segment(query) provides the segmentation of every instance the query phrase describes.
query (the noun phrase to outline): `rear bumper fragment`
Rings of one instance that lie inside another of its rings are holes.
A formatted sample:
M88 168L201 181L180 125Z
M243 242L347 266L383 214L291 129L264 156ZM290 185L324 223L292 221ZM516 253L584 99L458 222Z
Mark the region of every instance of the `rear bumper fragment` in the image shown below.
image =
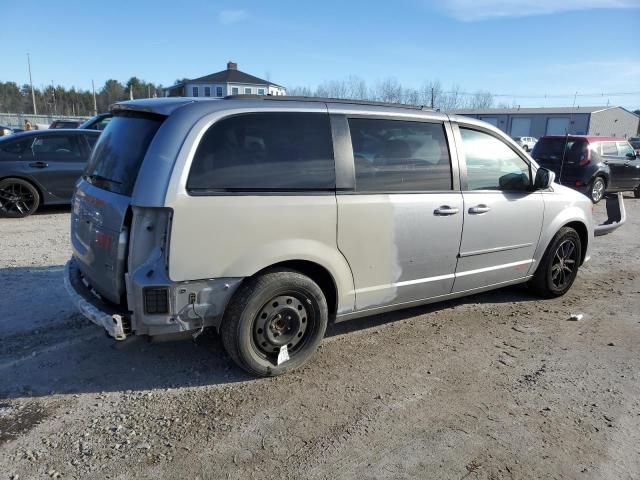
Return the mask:
M110 336L117 340L124 340L130 331L128 314L118 311L95 296L87 286L83 283L80 272L75 260L71 259L65 266L64 283L67 291L73 303L82 315L97 325L103 327Z
M626 213L622 193L618 193L614 196L611 195L606 197L606 206L608 218L604 223L595 227L594 232L594 236L601 236L610 233L623 225L626 221Z

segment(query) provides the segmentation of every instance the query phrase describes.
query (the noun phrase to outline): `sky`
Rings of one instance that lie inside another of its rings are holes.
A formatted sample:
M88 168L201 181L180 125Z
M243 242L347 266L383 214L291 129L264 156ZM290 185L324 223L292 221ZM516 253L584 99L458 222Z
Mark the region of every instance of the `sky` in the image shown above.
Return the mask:
M456 84L464 92L491 91L498 102L528 106L572 106L577 91L576 106L622 105L630 109L640 108L640 0L397 0L393 1L325 0L315 2L299 0L245 1L241 0L139 1L110 0L103 2L69 0L60 2L0 0L0 44L3 52L0 67L0 81L28 82L27 52L31 58L34 86L49 84L90 88L93 79L98 89L109 77L125 82L131 76L169 86L178 78L194 78L225 69L227 60L237 61L240 70L286 86L307 86L313 88L325 81L340 80L354 74L372 85L392 76L403 85L417 88L427 81L439 80L446 90Z

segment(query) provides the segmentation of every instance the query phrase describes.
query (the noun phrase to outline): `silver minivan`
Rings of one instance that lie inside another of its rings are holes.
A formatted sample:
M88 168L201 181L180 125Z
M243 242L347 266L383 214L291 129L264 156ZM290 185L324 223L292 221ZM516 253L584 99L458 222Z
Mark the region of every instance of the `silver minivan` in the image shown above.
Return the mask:
M244 96L221 99L166 98L123 102L112 107L113 117L97 142L87 169L75 188L71 220L72 258L66 266L65 284L80 312L120 341L131 335L163 336L198 333L209 326L218 330L230 358L253 375L277 375L301 365L315 352L329 323L444 300L524 282L544 298L564 295L575 280L580 265L587 260L594 233L591 202L585 196L553 182L554 174L540 167L503 132L478 120L404 106L322 99Z

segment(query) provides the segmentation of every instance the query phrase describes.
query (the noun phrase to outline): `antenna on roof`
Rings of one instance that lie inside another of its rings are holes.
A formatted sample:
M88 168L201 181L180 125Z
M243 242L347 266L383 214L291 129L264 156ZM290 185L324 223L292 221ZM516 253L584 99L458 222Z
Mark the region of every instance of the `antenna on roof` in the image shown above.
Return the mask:
M574 98L569 120L570 120L569 124L565 132L565 144L563 150L560 172L558 180L559 184L561 182L564 164L567 150L568 142L569 131L573 122L573 115L575 108L576 100L578 92L576 91L574 95Z

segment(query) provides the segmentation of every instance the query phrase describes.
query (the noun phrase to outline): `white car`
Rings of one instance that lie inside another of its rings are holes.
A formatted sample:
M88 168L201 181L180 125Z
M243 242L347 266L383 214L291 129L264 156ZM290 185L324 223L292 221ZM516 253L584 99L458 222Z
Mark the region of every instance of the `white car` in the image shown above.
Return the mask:
M537 142L537 138L533 137L513 137L514 141L526 151L528 152L532 150Z

